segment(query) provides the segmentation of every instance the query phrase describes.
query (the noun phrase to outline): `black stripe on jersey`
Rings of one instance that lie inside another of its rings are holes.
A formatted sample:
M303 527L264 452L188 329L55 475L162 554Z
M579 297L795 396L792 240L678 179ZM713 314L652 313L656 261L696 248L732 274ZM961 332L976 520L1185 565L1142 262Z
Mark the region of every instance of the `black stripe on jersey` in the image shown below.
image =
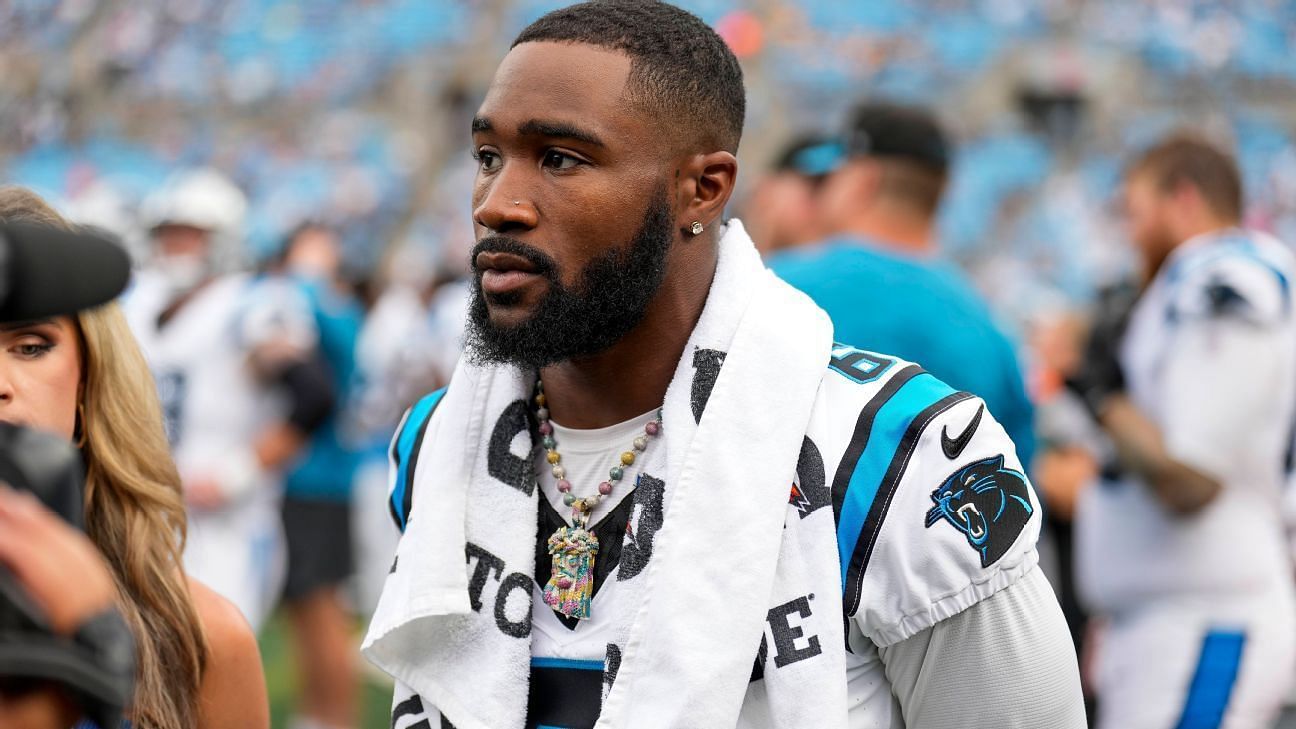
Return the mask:
M394 502L388 498L389 514L399 530L401 523L400 516ZM394 564L393 566L393 572L394 570Z
M405 532L411 508L414 473L419 453L426 431L435 412L446 392L445 387L424 397L412 406L402 420L392 444L391 456L399 483L393 483L389 501L391 514L401 532ZM411 430L412 422L416 425L417 430ZM405 453L405 462L402 462L401 453Z
M398 423L394 431L396 437L393 437L388 449L388 455L396 466L399 467L400 461L399 436L408 424L410 418L414 415L418 402L408 407Z
M942 413L954 406L976 396L966 392L955 392L930 405L915 416L906 430L883 478L877 494L874 499L853 552L847 576L845 600L845 615L855 615L859 607L863 575L869 563L879 532L899 483L902 479L923 432L930 423Z
M853 435L835 473L831 489L832 506L835 526L840 525L840 518L843 505L853 473L868 443L875 418L878 412L904 384L914 377L924 372L920 366L910 365L895 374L862 409L858 417Z
M402 511L406 516L406 525L408 526L409 515L412 514L412 501L414 490L414 480L417 463L426 432L432 419L431 411L421 424L411 451L406 473L405 491L403 497Z
M598 720L601 709L603 678L603 671L561 667L545 667L532 665L530 671L530 681L526 725L529 729L538 726L565 727L571 729L592 729Z
M395 430L395 434L389 447L389 456L396 472L399 472L399 468L401 464L401 459L399 447L399 436L407 424L408 419L412 414L413 410L411 407L403 416ZM403 529L401 517L396 505L392 499L387 499L390 514L398 529Z
M421 447L427 430L432 419L432 415L435 411L435 407L423 420L419 427L410 455L408 465L405 471L405 487L401 507L401 511L405 516L404 524L408 526L408 517L412 512L412 501L414 489L414 477ZM402 520L397 512L395 503L389 500L389 506L391 510L391 514L398 526L402 525ZM399 460L397 464L399 470Z

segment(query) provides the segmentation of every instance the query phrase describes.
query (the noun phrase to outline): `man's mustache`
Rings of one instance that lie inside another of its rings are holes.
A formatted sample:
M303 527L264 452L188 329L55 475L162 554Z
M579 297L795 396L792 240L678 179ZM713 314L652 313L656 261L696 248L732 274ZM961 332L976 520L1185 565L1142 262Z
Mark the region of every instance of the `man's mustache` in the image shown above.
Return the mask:
M485 252L496 253L506 253L525 258L534 268L534 273L549 279L555 279L558 268L556 261L545 253L514 238L503 235L491 235L479 240L470 253L470 265L475 274L480 275L476 263L478 255Z

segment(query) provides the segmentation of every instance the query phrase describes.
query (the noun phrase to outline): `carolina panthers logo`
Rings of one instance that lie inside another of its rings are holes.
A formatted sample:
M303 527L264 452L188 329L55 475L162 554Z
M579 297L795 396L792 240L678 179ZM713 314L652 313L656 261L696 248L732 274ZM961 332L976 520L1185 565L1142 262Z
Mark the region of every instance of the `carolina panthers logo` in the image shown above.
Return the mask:
M948 478L931 496L935 504L926 515L927 529L944 519L965 535L970 545L980 553L982 567L987 567L1003 556L1019 535L1033 513L1025 477L1022 473L1004 467L1004 456L998 455L965 466Z

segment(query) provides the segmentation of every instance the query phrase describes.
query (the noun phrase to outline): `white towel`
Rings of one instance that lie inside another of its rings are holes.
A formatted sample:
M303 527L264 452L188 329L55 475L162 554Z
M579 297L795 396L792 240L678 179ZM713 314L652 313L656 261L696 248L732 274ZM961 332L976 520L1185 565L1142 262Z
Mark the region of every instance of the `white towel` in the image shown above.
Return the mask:
M740 223L731 220L722 235L717 270L704 311L685 348L664 403L663 441L668 459L663 520L648 567L617 587L634 591L635 612L617 617L622 657L604 703L597 727L722 727L736 724L763 632L784 541L783 525L799 452L832 345L832 323L814 304L766 271ZM412 512L364 645L365 656L430 702L458 729L511 729L524 727L530 654L529 630L538 506L526 412L534 375L503 367L480 368L462 362L426 433L419 456ZM703 349L726 354L699 421L694 421L694 355ZM800 707L777 712L793 722L806 718ZM474 601L489 580L498 599ZM824 652L840 653L842 640L836 640ZM711 528L723 514L725 530Z

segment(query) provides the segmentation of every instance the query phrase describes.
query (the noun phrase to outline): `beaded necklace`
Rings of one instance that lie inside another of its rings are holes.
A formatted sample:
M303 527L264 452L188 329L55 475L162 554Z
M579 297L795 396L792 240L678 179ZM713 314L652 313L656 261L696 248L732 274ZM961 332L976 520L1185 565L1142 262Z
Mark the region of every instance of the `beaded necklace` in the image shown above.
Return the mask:
M598 485L597 492L585 497L576 497L562 464L541 381L537 378L535 400L541 442L546 451L546 458L565 504L572 508L572 526L561 526L548 540L548 551L552 558L551 576L543 591L543 601L557 612L567 617L586 619L590 617L593 588L594 562L598 552L598 538L587 528L594 507L604 498L611 495L614 487L623 477L625 472L647 448L650 439L661 433L662 415L659 408L655 419L645 425L644 434L635 438L631 448L620 455L617 463L609 471L609 478Z

